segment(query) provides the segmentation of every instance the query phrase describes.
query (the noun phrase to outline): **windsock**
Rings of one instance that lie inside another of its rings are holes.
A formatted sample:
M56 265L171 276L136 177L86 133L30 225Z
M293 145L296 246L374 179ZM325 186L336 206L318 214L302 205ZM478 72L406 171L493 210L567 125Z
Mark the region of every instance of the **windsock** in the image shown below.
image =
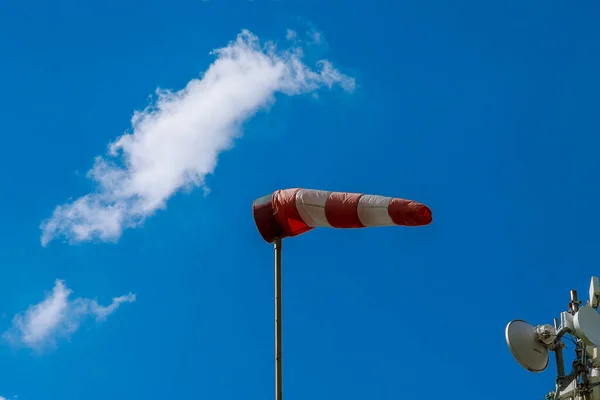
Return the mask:
M432 222L432 213L428 207L415 201L374 195L302 189L292 189L278 190L273 193L255 200L253 204L253 216L259 232L265 241L272 243L277 238L281 239L299 235L317 227L348 228L357 228L383 226L418 226L427 225Z

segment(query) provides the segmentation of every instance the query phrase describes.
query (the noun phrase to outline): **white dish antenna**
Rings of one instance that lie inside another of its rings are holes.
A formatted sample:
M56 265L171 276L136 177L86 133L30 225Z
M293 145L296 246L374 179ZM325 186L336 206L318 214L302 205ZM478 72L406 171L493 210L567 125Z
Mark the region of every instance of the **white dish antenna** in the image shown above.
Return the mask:
M547 347L539 341L539 334L535 327L522 320L513 320L507 326L505 331L506 341L511 352L516 361L524 368L532 372L542 372L547 368L549 361L549 351Z
M588 345L592 346L596 346L600 345L600 314L590 305L587 304L581 307L580 307L573 320L576 335Z

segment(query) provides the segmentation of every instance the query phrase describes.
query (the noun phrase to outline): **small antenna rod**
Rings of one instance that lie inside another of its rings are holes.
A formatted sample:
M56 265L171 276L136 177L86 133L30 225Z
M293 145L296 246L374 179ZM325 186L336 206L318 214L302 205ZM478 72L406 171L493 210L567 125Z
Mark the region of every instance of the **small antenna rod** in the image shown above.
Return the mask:
M569 304L569 312L574 315L579 310L579 306L582 302L578 300L577 290L571 290L570 293L571 301Z

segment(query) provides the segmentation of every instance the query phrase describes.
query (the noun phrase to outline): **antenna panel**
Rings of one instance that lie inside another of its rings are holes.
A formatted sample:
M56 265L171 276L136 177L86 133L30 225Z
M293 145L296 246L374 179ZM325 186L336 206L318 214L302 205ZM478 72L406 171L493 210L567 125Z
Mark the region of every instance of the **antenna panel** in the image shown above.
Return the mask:
M600 345L600 314L590 305L587 304L579 308L573 319L576 335L588 345L592 346L596 346Z
M597 308L599 304L600 292L600 283L598 277L592 277L591 280L589 291L589 303L591 307L596 308Z

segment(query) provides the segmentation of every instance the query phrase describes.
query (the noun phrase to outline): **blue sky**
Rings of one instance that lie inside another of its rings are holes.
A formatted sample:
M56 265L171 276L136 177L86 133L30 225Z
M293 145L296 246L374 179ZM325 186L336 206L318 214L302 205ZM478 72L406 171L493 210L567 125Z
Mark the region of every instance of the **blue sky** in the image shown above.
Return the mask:
M377 194L415 199L433 208L434 222L428 227L349 230L318 229L284 242L284 392L287 399L405 398L442 391L447 398L503 399L515 389L513 397L539 399L553 388L554 368L536 376L518 367L504 343L504 327L514 317L547 324L567 306L569 289L579 289L584 299L590 275L598 274L598 135L600 30L596 21L600 6L594 2L520 1L401 2L237 1L20 2L0 1L0 131L2 135L0 218L0 330L4 333L0 349L0 396L21 399L265 399L273 395L272 249L258 235L251 216L251 201L279 188L298 187ZM156 110L156 88L172 90ZM120 154L107 156L108 146L121 138ZM252 32L234 43L244 28ZM131 127L135 110L141 118ZM271 40L278 50L264 49Z

